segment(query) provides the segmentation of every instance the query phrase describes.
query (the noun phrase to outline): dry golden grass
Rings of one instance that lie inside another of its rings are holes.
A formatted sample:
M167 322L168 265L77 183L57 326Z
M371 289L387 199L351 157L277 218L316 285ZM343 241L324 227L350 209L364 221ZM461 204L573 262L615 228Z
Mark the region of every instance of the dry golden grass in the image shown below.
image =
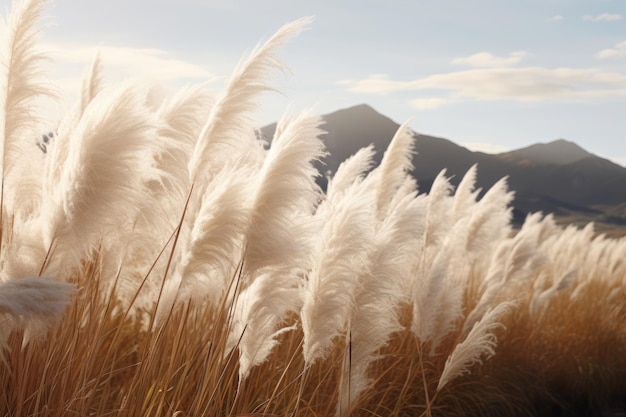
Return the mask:
M152 332L98 290L97 263L92 263L79 280L79 289L61 321L52 327L45 338L21 347L23 331L14 332L9 339L11 350L0 374L3 395L0 400L0 414L10 416L174 416L237 416L260 415L328 416L335 414L342 362L347 346L338 342L330 357L305 370L301 349L303 335L300 330L282 334L279 345L266 363L253 369L248 379L239 384L237 368L237 353L225 354L224 348L228 331L227 308L217 310L206 307L179 306ZM540 320L530 317L523 306L503 319L506 329L497 333L499 343L496 355L469 375L456 379L435 395L435 389L447 357L459 340L460 327L443 342L437 355L425 355L420 364L420 349L428 350L429 346L421 346L411 331L405 330L395 335L371 370L376 383L355 403L352 416L477 415L527 416L534 415L578 415L575 410L599 410L625 394L623 382L626 377L626 331L623 325L626 314L623 301L614 304L594 301L606 298L607 286L592 284L582 299L571 303L566 294L553 300Z

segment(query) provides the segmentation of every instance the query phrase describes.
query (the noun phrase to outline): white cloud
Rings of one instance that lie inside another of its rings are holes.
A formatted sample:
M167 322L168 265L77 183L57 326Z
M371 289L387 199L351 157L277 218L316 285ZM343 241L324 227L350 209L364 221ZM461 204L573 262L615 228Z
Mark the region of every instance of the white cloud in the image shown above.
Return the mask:
M146 77L160 81L178 79L191 78L211 80L216 76L204 68L192 63L170 57L170 52L153 48L144 48L101 46L60 43L47 43L40 46L43 50L48 51L56 64L73 64L88 65L99 50L105 69L110 68L117 70L121 70L127 74L140 77Z
M351 79L341 79L343 80L338 80L334 83L337 85L343 86L352 84L355 81Z
M465 65L473 67L492 67L508 67L519 63L527 53L524 51L516 51L509 54L508 57L498 57L488 52L482 52L474 54L468 57L457 58L452 60L452 64L461 65Z
M478 142L464 142L459 144L472 151L482 152L484 153L493 154L505 152L511 150L507 147L500 145Z
M419 99L414 99L409 102L411 107L417 110L433 110L441 107L453 101L447 98L417 98Z
M564 17L560 15L556 15L552 17L549 20L553 22L558 22L564 20Z
M622 19L622 16L619 14L604 13L596 16L588 15L583 16L583 20L588 21L596 22L609 21L617 21Z
M384 94L406 91L441 90L450 92L450 98L459 99L528 101L557 100L596 99L611 97L626 97L626 73L607 72L596 69L587 69L526 67L524 68L502 68L476 69L446 73L442 73L407 81L393 80L383 74L377 74L355 82L349 87L350 91L359 93Z
M626 41L616 44L613 48L605 49L597 53L596 56L597 58L604 59L613 57L626 56Z
M179 88L182 83L194 80L199 82L206 81L214 81L218 78L211 72L200 66L186 61L173 58L169 52L159 49L124 47L102 46L73 43L48 43L39 43L38 49L44 51L53 61L48 70L48 78L52 80L60 94L61 102L41 104L41 111L45 118L52 120L58 120L80 94L80 85L83 74L99 50L104 72L103 77L104 85L111 85L129 78L155 82L160 87L162 92L166 92L170 88Z
M405 90L412 90L417 88L411 88L411 82L393 81L389 79L387 74L371 74L368 79L352 81L349 91L360 93L380 94L382 95Z

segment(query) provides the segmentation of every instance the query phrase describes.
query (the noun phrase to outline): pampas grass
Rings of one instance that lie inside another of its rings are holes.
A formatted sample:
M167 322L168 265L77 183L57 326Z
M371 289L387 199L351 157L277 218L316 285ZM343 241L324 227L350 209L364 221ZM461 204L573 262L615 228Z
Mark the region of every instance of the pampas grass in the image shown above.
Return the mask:
M106 85L102 75L107 63L96 58L84 77L80 98L59 124L55 138L43 154L30 141L37 117L34 99L49 92L38 69L43 56L34 48L43 1L16 2L3 48L3 187L0 259L0 346L5 355L0 372L0 415L196 416L205 415L376 416L597 415L626 396L626 333L625 328L626 240L596 234L591 224L583 229L558 227L551 215L531 214L519 231L510 226L512 195L504 178L484 193L475 186L481 167L472 166L455 190L443 170L426 194L409 174L415 137L404 123L385 150L366 147L341 164L324 193L315 183L319 173L314 167L325 156L321 120L309 111L284 115L270 144L260 140L253 117L262 92L270 90L269 73L284 68L275 51L309 23L308 17L286 25L239 63L223 92L212 98L201 83L166 97L155 94L153 86L127 83ZM381 165L374 168L374 153L385 152ZM29 167L44 167L35 175Z
M54 319L62 313L68 300L68 297L74 286L70 284L52 281L42 278L35 277L10 280L0 284L0 313L13 315L15 317L21 317L27 320L32 319Z
M317 127L321 121L305 112L300 115L293 117L286 116L278 123L276 133L252 191L251 218L246 234L245 272L251 276L266 269L283 270L302 269L312 242L311 216L321 197L321 191L315 182L318 173L313 166L313 162L319 160L324 152L324 145L318 137L322 131Z
M194 222L187 241L181 242L180 259L173 277L180 283L176 298L180 300L193 299L198 302L206 300L215 306L225 296L242 254L242 242L245 225L249 222L249 207L246 206L249 190L241 180L243 175L232 169L225 169L217 175L212 188L202 201L200 210Z
M17 161L20 139L30 133L34 133L32 128L37 127L37 115L34 111L34 102L38 97L54 95L43 77L42 65L47 59L46 55L38 51L36 47L39 31L37 26L46 0L32 0L20 2L14 2L7 29L8 35L3 41L2 54L2 74L0 78L3 93L0 100L1 105L2 143L0 158L2 165L3 179L9 175L14 165Z
M44 247L51 247L48 263L44 269L54 274L62 273L64 269L76 268L89 253L101 244L106 249L111 248L116 238L130 232L138 211L142 206L151 204L150 196L145 188L146 179L159 174L153 172L151 158L155 125L144 105L143 92L132 86L123 86L95 97L89 105L75 128L67 132L70 144L59 182L51 193L52 199L45 201L41 221L44 237ZM127 175L134 171L140 171L141 175Z
M74 289L74 285L66 283L52 281L44 278L36 277L27 277L29 278L13 279L0 284L0 317L2 317L2 329L0 333L0 355L4 358L7 347L6 339L11 330L25 324L30 325L31 329L35 325L41 329L58 320L65 308Z
M456 346L446 361L445 366L437 386L437 391L439 391L455 378L470 372L470 368L477 363L482 364L483 356L489 358L495 354L495 348L497 344L497 340L492 331L503 326L498 322L499 316L508 310L512 307L511 303L504 302L500 304L492 310L487 312L473 327L465 339Z
M80 109L81 116L85 111L88 105L103 88L102 72L103 66L99 52L98 52L93 59L91 66L86 72L84 76L81 88Z
M316 213L321 229L317 240L311 252L310 270L304 291L304 301L301 314L304 335L303 352L306 364L312 364L328 355L335 337L348 337L349 321L349 314L355 307L355 292L359 285L359 276L368 272L369 266L367 260L372 248L371 244L374 234L373 224L375 219L372 196L368 194L363 182L358 182L343 194L332 200L326 200Z
M311 22L311 18L302 18L283 27L278 31L266 42L255 49L247 60L242 61L236 68L229 81L225 91L217 100L203 128L189 161L189 177L192 183L197 179L202 180L201 176L208 176L222 165L221 159L228 159L228 155L235 150L237 155L247 155L248 148L251 144L244 139L250 138L249 133L254 127L251 122L251 113L258 107L258 94L270 89L266 82L268 74L271 69L283 69L283 64L275 57L275 50L282 45L291 37L301 31Z
M408 127L407 122L400 126L391 141L378 169L379 173L376 203L377 210L379 217L384 217L394 194L403 183L405 178L413 167L411 162L414 151L414 134Z

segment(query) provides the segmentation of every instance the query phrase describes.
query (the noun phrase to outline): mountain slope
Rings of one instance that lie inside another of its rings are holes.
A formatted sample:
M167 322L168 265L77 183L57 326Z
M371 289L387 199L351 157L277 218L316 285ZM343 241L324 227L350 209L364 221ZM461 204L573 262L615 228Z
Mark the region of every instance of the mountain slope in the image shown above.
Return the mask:
M581 216L587 221L596 219L602 222L604 209L626 203L626 169L607 160L598 157L586 151L574 143L562 139L546 144L537 144L510 152L494 155L471 151L448 140L416 133L416 154L413 160L414 175L422 192L427 192L437 174L445 168L455 186L473 164L478 163L477 185L485 191L502 177L508 176L510 188L516 192L514 204L516 221L521 222L527 213L537 211L550 212L563 217ZM324 115L324 128L328 133L322 137L330 153L320 171L332 176L339 164L359 149L373 143L378 153L376 163L380 162L383 153L400 124L363 104ZM262 134L269 139L276 128L274 124L262 128ZM324 187L327 183L323 178L320 182Z

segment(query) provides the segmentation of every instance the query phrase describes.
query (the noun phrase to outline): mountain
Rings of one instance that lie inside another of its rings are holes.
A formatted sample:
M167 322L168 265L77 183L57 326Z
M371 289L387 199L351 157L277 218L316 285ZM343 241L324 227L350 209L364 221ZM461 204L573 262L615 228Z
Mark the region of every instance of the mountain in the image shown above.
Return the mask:
M324 165L319 167L321 172L331 175L336 171L340 163L355 153L359 149L374 144L377 151L376 164L382 159L382 153L400 125L387 117L382 115L366 104L362 104L346 109L337 111L323 116L322 130L328 132L322 136L329 154L324 161ZM271 138L276 128L276 122L261 129L265 138Z
M449 140L416 133L416 154L413 159L414 169L411 174L417 179L421 192L428 192L436 175L444 168L453 185L457 185L467 170L474 164L478 164L477 186L486 190L502 177L508 176L509 187L515 192L514 209L514 221L520 224L529 212L554 213L556 217L564 222L585 223L593 220L606 229L626 225L626 218L614 213L622 213L626 203L626 168L594 155L574 143L561 139L548 143L535 144L525 148L499 154L489 154L471 151ZM320 170L330 176L336 171L339 164L361 148L373 144L378 152L375 163L379 163L387 146L400 125L366 104L362 104L325 115L323 129L328 132L322 137L327 147L329 154ZM264 137L271 138L277 125L273 124L260 129ZM320 179L320 185L326 187L326 179Z
M576 144L563 139L560 139L546 144L542 143L532 145L528 147L509 152L499 154L500 158L504 160L522 165L526 164L531 165L543 165L548 164L565 165L573 163L583 159L592 157L594 156Z

